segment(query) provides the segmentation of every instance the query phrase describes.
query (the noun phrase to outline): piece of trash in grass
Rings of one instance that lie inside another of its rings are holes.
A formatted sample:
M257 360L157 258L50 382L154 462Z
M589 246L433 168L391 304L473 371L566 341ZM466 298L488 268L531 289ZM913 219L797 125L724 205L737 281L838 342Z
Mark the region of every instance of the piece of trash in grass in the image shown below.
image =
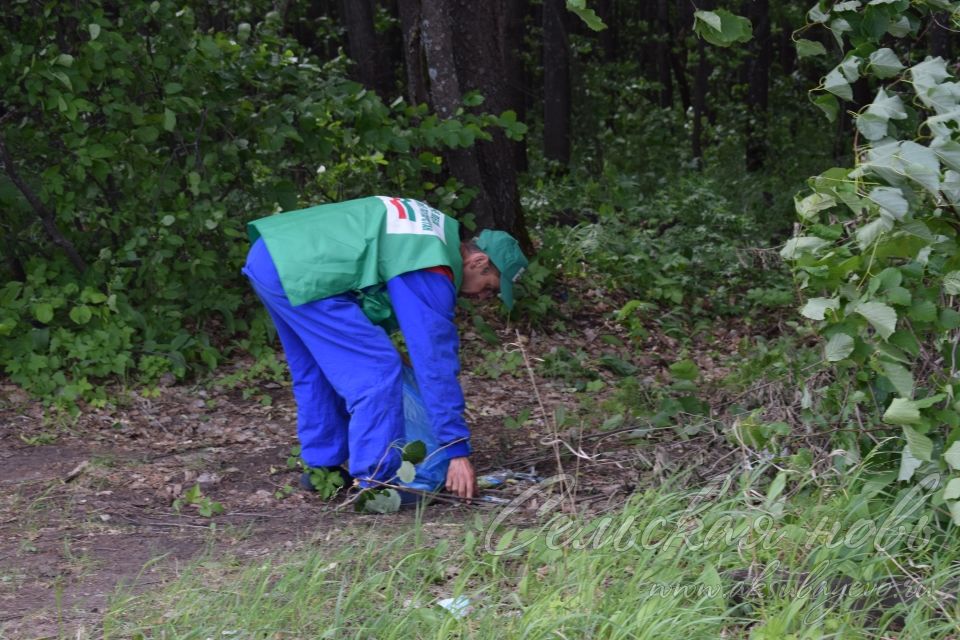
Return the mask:
M454 617L461 618L469 614L472 610L469 599L464 596L459 596L455 598L446 598L438 600L437 604L451 613Z
M479 498L480 501L489 503L498 504L509 504L510 500L503 498L494 496L484 495Z
M478 487L482 489L487 489L497 487L506 483L513 484L522 481L536 483L542 482L543 478L532 473L517 472L510 470L502 470L497 472L479 477L477 480Z

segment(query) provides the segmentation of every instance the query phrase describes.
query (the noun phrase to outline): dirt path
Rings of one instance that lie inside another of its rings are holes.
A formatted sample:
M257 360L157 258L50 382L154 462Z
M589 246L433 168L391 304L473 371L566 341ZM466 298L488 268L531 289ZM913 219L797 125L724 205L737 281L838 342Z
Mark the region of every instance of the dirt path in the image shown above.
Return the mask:
M410 524L412 513L376 518L340 511L296 489L298 473L287 468L287 459L295 442L295 410L288 387L272 383L258 386L245 399L240 390L206 386L168 386L145 392L118 391L107 408L89 409L67 425L50 423L43 408L12 385L0 385L0 638L94 637L109 599L121 583L136 591L170 580L184 564L208 554L229 553L254 557L313 541L335 544L341 529L377 527L378 533ZM577 406L569 381L539 379L536 391L516 357L489 358L492 348L470 332L465 332L463 381L473 435L474 461L480 473L505 467L551 474L554 446L543 443L556 435L540 416L536 394L547 407ZM666 441L639 455L635 441L619 449L604 435L604 453L590 463L581 459L579 469L587 472L579 492L589 505L614 505L639 483L652 481L683 460L685 466L705 461L704 451L686 443ZM425 513L426 526L460 522L473 515L475 508L435 504ZM527 346L531 358L546 356L559 343L542 337ZM204 497L175 511L174 501L196 484ZM528 411L532 417L520 428L504 428L505 420ZM218 503L225 513L205 518L198 509ZM596 454L598 441L577 444ZM490 366L506 367L501 377L489 374ZM653 372L649 363L640 362L641 375ZM587 344L598 334L586 329Z

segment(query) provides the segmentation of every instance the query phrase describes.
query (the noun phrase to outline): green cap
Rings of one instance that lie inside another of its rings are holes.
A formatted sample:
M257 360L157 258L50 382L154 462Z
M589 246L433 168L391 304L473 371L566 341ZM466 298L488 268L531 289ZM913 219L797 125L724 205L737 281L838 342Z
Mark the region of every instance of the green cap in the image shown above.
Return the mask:
M475 240L476 246L488 256L500 273L500 297L507 308L512 309L514 303L513 292L513 285L523 273L528 265L528 261L520 249L519 244L510 234L502 231L484 229Z

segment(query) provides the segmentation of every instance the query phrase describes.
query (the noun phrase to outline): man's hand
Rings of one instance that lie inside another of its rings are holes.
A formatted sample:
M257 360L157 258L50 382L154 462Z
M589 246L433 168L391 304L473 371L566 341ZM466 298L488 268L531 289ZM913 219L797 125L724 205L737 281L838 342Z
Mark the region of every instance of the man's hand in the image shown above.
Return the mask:
M449 464L446 481L446 489L460 497L468 500L478 495L474 470L470 462L468 457L461 457L451 459Z

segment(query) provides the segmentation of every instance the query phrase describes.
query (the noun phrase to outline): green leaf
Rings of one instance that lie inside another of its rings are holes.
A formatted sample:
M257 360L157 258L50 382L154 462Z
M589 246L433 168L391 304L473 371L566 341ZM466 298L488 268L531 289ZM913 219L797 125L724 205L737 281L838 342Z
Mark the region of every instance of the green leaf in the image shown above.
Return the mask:
M855 232L855 237L859 246L863 250L867 249L882 236L893 228L893 219L882 215L881 216L862 226Z
M950 139L951 132L948 125L946 133L937 137L930 143L930 147L942 163L955 171L960 171L960 143ZM936 118L929 118L926 123L927 126L933 128L932 123ZM949 125L953 127L956 120L956 115L949 120Z
M877 302L866 302L857 304L854 311L864 317L875 329L880 336L885 340L896 330L897 314L893 308L883 303Z
M95 23L90 23L88 26L88 30L91 40L91 41L96 40L99 36L101 32L101 26Z
M826 49L820 42L803 39L798 39L795 43L798 57L800 59L822 55L826 53Z
M909 400L902 398L894 398L883 416L883 421L889 424L902 425L916 424L920 419L919 409L914 401Z
M922 461L928 462L932 460L933 444L931 439L909 426L903 426L903 430L907 441L907 444L913 456Z
M828 194L815 192L805 197L800 201L795 200L795 208L798 215L806 220L810 220L817 217L820 212L831 208L836 205L837 201L834 197Z
M50 323L53 318L54 312L53 306L49 303L42 302L33 305L33 314L38 321L46 324Z
M899 60L895 53L890 48L881 48L870 54L867 70L877 77L883 79L897 75L905 68Z
M167 131L171 132L175 129L176 125L176 115L173 111L168 108L164 108L163 121L163 128Z
M768 508L777 499L786 487L786 473L782 471L775 476L769 487L765 501L765 504Z
M876 97L863 113L857 116L856 122L858 129L868 140L875 141L884 138L888 131L888 121L892 119L899 120L908 117L900 98L897 94L888 95L881 86Z
M943 498L947 500L954 500L960 497L960 478L952 478L947 484L944 491Z
M880 361L885 375L902 398L908 399L912 399L914 391L914 379L912 373L905 367L900 364L884 361Z
M135 139L142 143L151 143L157 140L159 136L159 132L157 128L152 126L145 126L134 129L133 134Z
M907 306L911 304L912 300L912 295L909 289L897 286L899 287L893 287L889 289L886 295L886 301L892 304L902 306Z
M401 458L404 461L415 465L423 461L427 456L426 446L423 441L417 440L405 445L402 451Z
M842 62L837 67L840 71L846 80L850 83L856 82L860 78L859 69L859 65L862 59L857 56L849 56Z
M867 111L856 116L856 127L865 139L872 141L880 140L887 136L888 130L888 119Z
M909 309L908 315L911 319L920 322L934 322L937 318L937 307L931 300L924 300L918 301Z
M909 34L911 30L911 24L908 18L904 15L897 20L890 22L886 31L895 37L902 38Z
M809 253L814 254L819 250L831 244L830 242L815 236L799 236L788 239L780 253L781 257L787 260L794 260L798 259L804 254Z
M829 122L835 122L839 113L839 104L835 96L828 94L822 94L812 101L813 103L824 112Z
M752 25L748 19L731 13L723 9L718 9L714 11L696 11L694 15L694 30L706 41L717 46L726 47L738 42L748 42L752 37Z
M162 225L166 226L170 226L175 223L175 218L172 214L167 214L160 221Z
M720 17L717 13L710 11L697 11L695 14L695 20L701 20L714 30L718 32L722 30L722 21Z
M684 380L693 381L697 379L699 375L699 369L695 363L692 360L686 359L674 363L670 365L669 369L672 377L678 380Z
M68 90L72 91L73 89L71 80L67 74L61 71L52 71L52 75L64 85Z
M571 12L578 16L592 31L600 31L608 27L594 11L586 6L586 0L566 0L566 8Z
M834 12L855 11L861 6L861 2L858 0L845 0L847 1L838 2L834 5L832 9Z
M898 481L909 481L912 477L917 469L922 465L922 461L916 458L911 452L908 446L904 446L901 453L901 462L898 477Z
M946 67L946 61L940 57L928 57L922 62L910 68L910 72L917 95L925 102L930 90L934 88L945 80L951 76ZM927 103L927 106L932 106L932 104Z
M835 68L828 73L824 79L824 89L829 92L845 100L849 101L853 99L852 89L850 85L839 69Z
M819 297L809 299L800 311L801 315L807 318L820 321L825 319L825 312L828 310L839 310L840 303L838 298L826 298Z
M482 94L477 91L470 91L464 95L462 101L465 106L478 106L484 102L484 98Z
M636 372L637 367L631 363L611 354L602 354L599 359L599 364L616 374L620 376L626 376L631 375Z
M945 292L949 295L956 295L960 294L960 271L955 270L946 274L943 279L943 287Z
M77 324L82 325L90 321L92 317L91 309L85 305L81 305L72 308L69 314L70 319Z
M956 441L944 452L943 457L952 470L960 470L960 440Z
M414 481L416 474L415 465L408 461L403 461L397 471L397 476L402 483L410 483Z
M949 504L949 508L953 524L960 527L960 502L954 501Z
M936 404L942 401L946 396L942 393L931 396L915 400L914 402L919 409L923 409L931 407Z
M881 86L874 100L868 107L867 111L878 115L885 118L896 119L904 119L908 117L901 99L898 94L887 94L884 88Z
M91 145L85 149L90 158L101 159L111 157L114 155L114 150L98 143Z
M897 220L902 220L908 211L908 203L901 188L882 186L872 189L867 197L888 212Z
M369 512L382 514L395 513L400 510L401 500L399 493L393 489L373 491L371 497L362 503L363 510Z
M846 358L854 351L854 342L853 338L845 334L839 333L833 335L826 344L825 349L825 359L829 362L836 362Z

